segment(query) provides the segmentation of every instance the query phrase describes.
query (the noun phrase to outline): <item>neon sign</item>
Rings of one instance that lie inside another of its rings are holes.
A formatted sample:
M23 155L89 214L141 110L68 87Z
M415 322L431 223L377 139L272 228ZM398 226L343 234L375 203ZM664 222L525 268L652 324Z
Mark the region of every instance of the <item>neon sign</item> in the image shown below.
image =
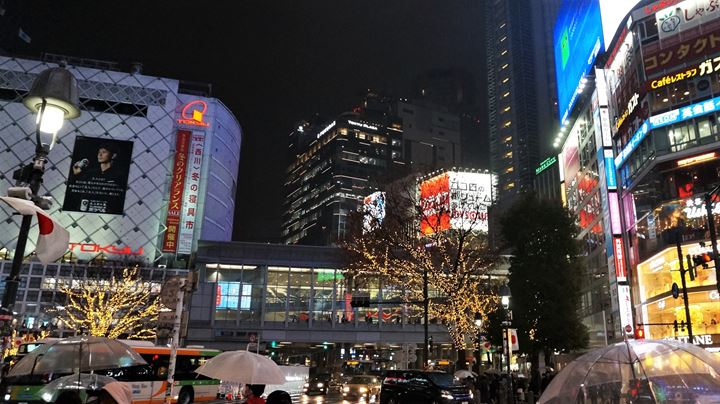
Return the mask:
M624 254L622 238L620 237L613 237L616 277L618 282L627 282L627 272Z
M209 127L208 123L204 121L204 116L207 111L208 107L206 102L202 100L195 100L190 102L184 106L181 112L181 117L177 120L180 124L203 127Z
M373 130L377 130L378 128L377 126L366 124L367 123L357 122L352 120L348 120L348 123L352 125L368 129Z
M131 247L127 246L121 248L114 245L108 245L102 246L97 244L91 243L69 243L69 250L73 251L77 248L79 248L79 252L86 253L103 253L117 255L143 255L143 249L141 246L137 251L133 251Z
M692 165L707 161L712 160L716 158L716 152L708 153L688 158L677 161L677 166L680 167Z
M716 97L711 99L653 116L643 122L639 129L633 135L615 159L615 163L616 167L620 167L634 151L644 139L649 131L655 129L670 125L707 114L714 112L720 109L720 97Z
M537 175L545 170L557 162L557 156L553 156L546 159L542 162L541 161L540 166L535 169L535 171L536 175Z
M331 123L321 131L317 134L316 138L318 138L319 139L321 137L330 130L336 125L336 121L334 121Z

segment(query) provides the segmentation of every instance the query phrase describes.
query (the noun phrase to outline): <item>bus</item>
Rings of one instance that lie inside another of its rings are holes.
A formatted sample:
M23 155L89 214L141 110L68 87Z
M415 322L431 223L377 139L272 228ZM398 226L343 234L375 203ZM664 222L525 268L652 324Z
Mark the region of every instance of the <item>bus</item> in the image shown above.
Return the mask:
M133 404L162 404L165 398L170 354L170 348L166 346L157 346L145 341L123 341L144 358L148 365L98 370L94 373L115 378L117 381L128 383L133 394ZM171 395L172 402L178 404L187 404L217 400L221 381L196 374L194 370L211 358L218 355L221 351L194 346L178 348L176 367ZM69 373L56 373L50 375L44 374L7 377L2 382L4 393L1 401L11 404L36 404L45 403L39 395L39 392L45 384L57 378L69 375Z

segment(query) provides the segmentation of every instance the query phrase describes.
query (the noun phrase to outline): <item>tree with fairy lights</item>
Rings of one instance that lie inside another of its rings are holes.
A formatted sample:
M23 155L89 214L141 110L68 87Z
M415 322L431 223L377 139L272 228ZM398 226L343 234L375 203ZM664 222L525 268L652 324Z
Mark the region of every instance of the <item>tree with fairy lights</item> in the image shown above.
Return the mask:
M367 279L381 277L386 284L402 290L402 300L406 302L424 302L424 277L427 276L429 301L428 316L446 326L456 348L465 348L467 338L474 341L479 331L476 320L477 314L484 318L496 299L490 291L493 285L489 275L496 263L496 255L489 245L487 234L487 209L491 199L478 197L490 190L479 190L476 183L473 192L460 192L457 180L450 171L428 179L399 181L386 188L386 192L381 193L383 209L382 220L372 217L379 209L366 207L362 220L355 220L343 247L348 254L347 274L356 288Z
M66 281L58 280L58 289L68 297L64 309L58 313L59 317L64 323L66 328L86 332L91 335L112 338L125 337L129 339L149 339L155 337L155 324L162 306L158 296L152 292L150 283L140 277L138 267L124 269L121 276L108 279L90 279L75 281Z

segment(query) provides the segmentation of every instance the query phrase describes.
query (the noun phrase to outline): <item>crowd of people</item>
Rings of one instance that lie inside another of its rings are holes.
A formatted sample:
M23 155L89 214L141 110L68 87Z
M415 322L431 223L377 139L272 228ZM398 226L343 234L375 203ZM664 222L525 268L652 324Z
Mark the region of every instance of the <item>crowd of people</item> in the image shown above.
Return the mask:
M528 403L536 401L547 387L554 376L553 371L549 370L542 374L538 379L531 380L515 372L510 377L506 374L500 374L492 371L482 372L475 377L469 377L465 379L465 384L473 390L476 402L480 404L492 404L505 403L509 402L508 392L512 389L514 396L514 402L519 403Z

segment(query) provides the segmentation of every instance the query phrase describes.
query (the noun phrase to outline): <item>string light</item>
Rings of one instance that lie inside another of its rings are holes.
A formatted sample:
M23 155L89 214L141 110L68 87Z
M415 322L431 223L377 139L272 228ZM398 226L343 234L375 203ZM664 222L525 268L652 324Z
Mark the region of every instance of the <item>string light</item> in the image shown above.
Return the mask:
M465 348L466 336L475 341L479 330L475 322L477 313L484 321L487 315L497 304L497 296L482 291L491 289L490 271L495 268L496 256L488 244L486 235L477 231L457 229L434 231L431 236L417 236L417 224L424 220L429 223L435 223L422 217L422 209L418 209L413 195L403 197L388 193L388 206L395 202L394 210L388 211L381 227L369 233L351 236L343 245L349 256L345 274L356 282L356 286L371 279L381 278L387 286L400 287L403 291L402 299L406 303L423 301L423 277L427 272L429 304L428 317L439 320L447 329L456 348ZM419 212L414 215L407 212Z
M58 316L70 330L87 331L89 335L116 338L127 334L127 339L147 339L154 338L156 333L154 326L162 306L158 297L152 295L150 284L143 281L139 274L139 268L124 269L121 278L113 278L109 280L95 280L91 279L59 283L59 290L66 295L68 300L64 310L59 312Z

